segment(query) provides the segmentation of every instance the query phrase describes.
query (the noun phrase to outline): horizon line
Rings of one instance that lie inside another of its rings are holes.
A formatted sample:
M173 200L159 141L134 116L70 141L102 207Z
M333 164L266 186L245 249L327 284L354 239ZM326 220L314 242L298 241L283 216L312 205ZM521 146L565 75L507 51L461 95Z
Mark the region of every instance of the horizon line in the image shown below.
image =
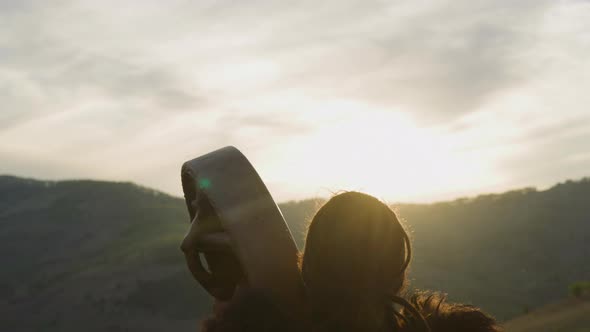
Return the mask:
M423 202L405 202L401 201L393 202L386 202L387 204L394 205L433 205L443 203L455 202L459 200L472 200L484 196L488 196L501 195L528 189L537 192L546 192L557 186L571 182L580 183L590 181L590 176L584 176L575 180L570 178L558 182L544 189L540 189L535 186L526 186L507 190L500 192L484 192L470 196L460 196L447 200L443 200ZM0 178L13 178L38 182L49 182L53 183L64 182L97 182L117 184L129 184L163 194L174 198L183 199L183 197L178 195L169 193L165 191L144 185L133 181L97 179L87 178L47 179L43 179L26 176L22 176L11 174L0 174ZM277 204L284 204L292 202L300 202L308 200L326 200L330 198L326 197L316 196L302 199L293 199L277 202Z

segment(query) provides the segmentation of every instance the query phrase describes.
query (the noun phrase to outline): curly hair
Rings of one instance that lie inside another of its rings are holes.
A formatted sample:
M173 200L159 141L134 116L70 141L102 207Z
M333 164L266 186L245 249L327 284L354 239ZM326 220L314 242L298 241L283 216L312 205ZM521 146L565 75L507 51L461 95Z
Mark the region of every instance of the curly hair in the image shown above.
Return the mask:
M409 302L420 311L425 320L427 321L432 331L437 332L502 332L502 328L493 317L487 314L477 307L470 305L458 303L452 303L446 302L446 296L440 293L423 292L419 292L414 294L409 298ZM411 320L406 320L406 326L410 327L414 325ZM406 309L402 309L402 314L405 310Z

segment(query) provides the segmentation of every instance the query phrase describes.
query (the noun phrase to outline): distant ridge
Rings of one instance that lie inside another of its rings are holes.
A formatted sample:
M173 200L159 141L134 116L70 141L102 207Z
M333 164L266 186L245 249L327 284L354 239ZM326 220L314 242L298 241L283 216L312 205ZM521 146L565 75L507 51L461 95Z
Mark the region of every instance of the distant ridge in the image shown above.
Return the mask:
M82 179L47 180L7 175L0 175L0 185L17 184L22 184L50 186L61 184L97 184L102 185L106 184L111 185L126 185L138 188L138 189L157 194L172 197L177 197L156 189L155 189L130 181L108 181L80 178Z
M426 203L415 203L403 201L393 203L396 205L421 205L419 206L452 203L464 203L481 199L492 198L514 193L521 193L525 192L538 193L548 192L565 185L573 185L577 184L588 185L590 182L590 176L584 177L577 180L566 180L555 184L544 190L540 190L534 186L517 188L499 192L491 193L479 194L468 196L460 196L453 199L443 200ZM150 192L154 192L162 195L181 198L182 197L169 194L163 191L130 181L109 181L84 178L79 178L55 180L47 180L28 177L23 177L7 174L0 174L0 184L5 183L28 183L32 184L39 183L43 183L46 185L61 183L104 183L124 185L130 185L138 188L142 188ZM325 201L327 198L319 197L315 197L301 200L286 200L280 204L294 204L310 200L315 201Z

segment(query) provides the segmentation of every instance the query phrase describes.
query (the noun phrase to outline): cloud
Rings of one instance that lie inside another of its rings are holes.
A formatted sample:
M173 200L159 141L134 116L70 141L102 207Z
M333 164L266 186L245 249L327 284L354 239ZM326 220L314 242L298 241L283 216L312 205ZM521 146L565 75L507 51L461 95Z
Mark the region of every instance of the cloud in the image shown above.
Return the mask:
M81 91L93 90L107 98L151 101L154 107L162 110L179 109L197 109L204 100L220 103L226 98L242 97L242 93L271 93L291 89L316 99L345 98L360 100L370 104L405 110L424 122L448 121L477 110L480 105L499 93L529 79L538 68L529 65L527 50L538 42L535 30L543 16L551 7L549 1L527 1L515 3L481 1L461 2L440 2L431 6L350 1L332 1L319 6L314 2L301 2L296 5L260 1L246 4L208 3L187 4L172 2L166 6L123 7L118 9L86 3L76 6L65 1L60 9L37 8L28 20L21 17L13 31L40 32L15 35L26 36L24 42L13 37L4 48L10 51L0 64L29 71L33 79L54 90ZM265 84L258 82L256 74L251 75L251 83L242 82L243 88L207 87L217 79L223 67L249 59L271 59L281 71ZM156 63L149 53L159 54L161 44L179 48L195 57L183 58L177 63ZM80 25L83 13L96 30ZM58 32L62 29L80 29L88 35L74 32ZM186 78L183 71L196 72L197 77ZM38 29L31 28L32 20L37 20ZM74 21L66 25L57 18ZM95 31L106 24L105 32ZM120 32L112 27L122 27ZM130 29L136 23L138 29Z
M586 152L587 142L590 141L590 127L587 122L586 130L574 132L568 135L562 135L553 139L547 139L540 141L530 142L525 149L519 149L519 153L512 155L500 162L498 166L509 177L505 180L512 185L512 187L529 185L533 182L536 186L547 187L567 179L576 179L589 176L588 169L590 169L590 156Z
M205 100L195 85L184 80L178 72L179 68L144 62L139 58L118 56L116 49L102 48L92 48L92 40L72 40L66 36L69 29L75 29L84 24L84 17L76 16L77 12L69 2L62 1L48 5L35 4L5 5L8 9L0 14L7 27L0 34L0 97L3 101L3 110L0 116L0 129L12 127L56 112L71 111L91 102L104 102L117 103L121 112L131 112L140 107L144 112L197 111L203 107Z
M128 100L137 100L148 101L153 108L164 111L183 110L190 109L195 111L202 101L194 92L184 87L182 82L175 78L173 72L160 68L143 67L138 65L107 57L87 55L78 55L70 60L65 67L54 78L61 77L53 83L61 89L71 89L80 88L97 89L102 96L124 102Z
M287 63L284 87L293 86L319 98L328 96L354 98L382 106L406 110L424 122L448 121L474 111L492 97L530 78L537 68L529 66L528 49L538 41L534 31L546 11L550 9L548 2L532 1L515 5L499 2L442 2L437 5L397 10L400 4L394 3L389 7L368 5L360 11L310 12L309 18L302 22L295 19L292 26L287 23L278 31L270 46L275 42L280 46L279 51Z

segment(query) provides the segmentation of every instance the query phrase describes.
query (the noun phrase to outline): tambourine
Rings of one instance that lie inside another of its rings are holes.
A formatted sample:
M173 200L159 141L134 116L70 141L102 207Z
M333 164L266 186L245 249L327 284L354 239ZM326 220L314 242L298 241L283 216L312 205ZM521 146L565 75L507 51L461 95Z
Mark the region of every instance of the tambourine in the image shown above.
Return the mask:
M266 292L273 302L287 312L293 312L302 304L303 288L298 265L298 251L290 231L277 205L259 176L251 164L239 150L231 146L220 149L184 163L181 170L182 186L191 221L191 226L181 246L189 269L196 280L215 298L222 301L230 301L239 283Z

